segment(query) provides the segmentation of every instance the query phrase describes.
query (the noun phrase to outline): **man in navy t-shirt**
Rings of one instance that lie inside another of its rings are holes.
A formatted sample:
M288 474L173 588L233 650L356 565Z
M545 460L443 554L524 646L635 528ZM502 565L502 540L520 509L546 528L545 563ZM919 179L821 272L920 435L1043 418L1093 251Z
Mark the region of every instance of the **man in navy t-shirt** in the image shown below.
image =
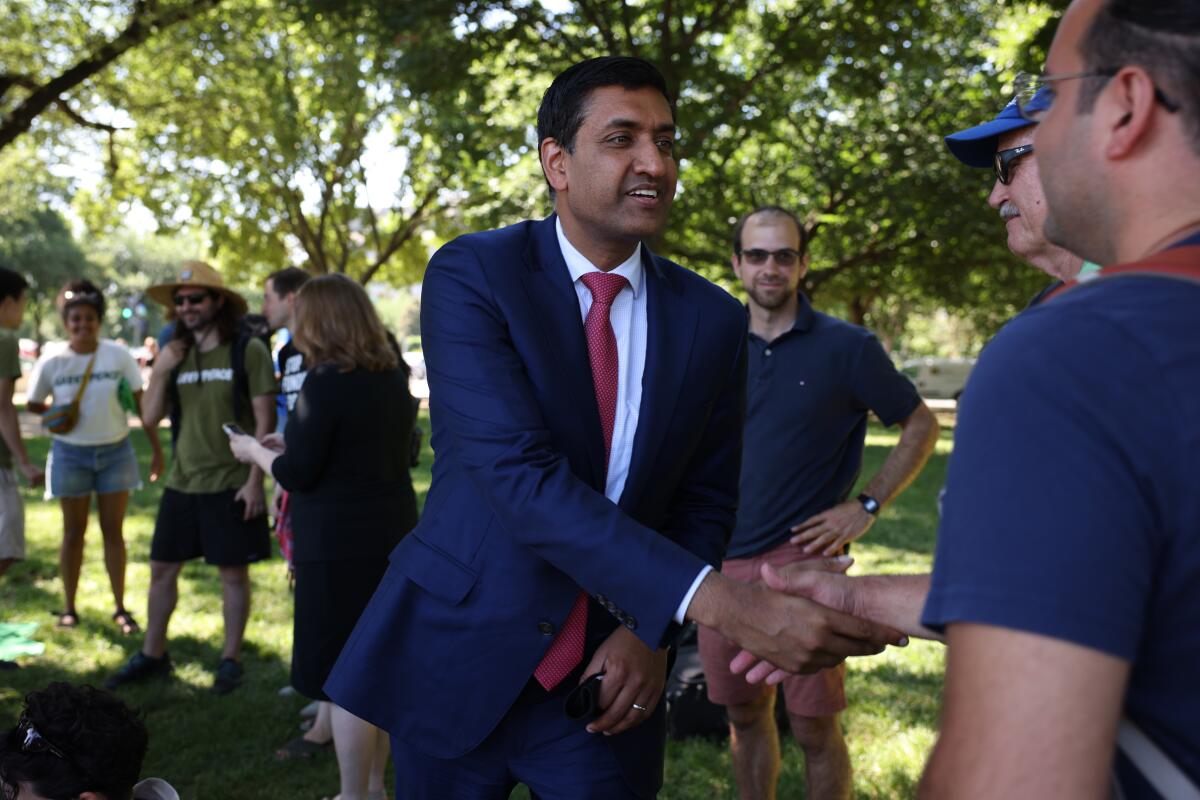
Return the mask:
M798 287L809 265L804 230L795 214L773 205L748 213L735 228L732 264L748 295L748 391L737 521L721 569L723 576L745 583L757 582L761 564L783 565L823 555L836 555L870 528L880 510L920 472L937 442L938 423L909 380L899 373L876 338L868 330L816 311ZM734 771L743 797L774 798L780 763L774 709L775 690L748 684L741 675L730 675L729 664L740 648L713 630L700 629L700 648L711 701L725 706L730 720ZM807 796L817 798L849 797L852 780L849 757L837 717L846 706L841 666L785 680L783 691L792 730L805 755ZM886 426L900 425L900 441L857 497L851 494L861 470L868 416L873 411Z
M1052 242L1097 263L1122 265L1046 301L1008 326L986 351L963 410L946 493L942 529L924 621L946 629L949 646L942 733L924 782L928 795L938 797L1101 797L1105 792L1123 714L1193 784L1200 783L1200 497L1200 240L1200 11L1194 0L1136 3L1129 0L1077 0L1064 16L1047 59L1045 83L1053 88L1049 108L1031 109L1048 209L1046 232ZM1139 749L1122 729L1117 767L1128 797L1159 797L1149 785L1166 774L1163 768L1132 769L1124 757ZM1169 268L1192 271L1192 278L1145 275Z

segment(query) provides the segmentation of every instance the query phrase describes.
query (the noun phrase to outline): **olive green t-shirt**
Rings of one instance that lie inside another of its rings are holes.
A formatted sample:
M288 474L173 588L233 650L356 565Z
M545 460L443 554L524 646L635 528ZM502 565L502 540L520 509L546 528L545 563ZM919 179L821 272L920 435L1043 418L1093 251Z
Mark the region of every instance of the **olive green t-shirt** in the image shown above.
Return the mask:
M19 347L18 338L15 332L7 329L0 328L0 378L12 378L15 382L21 375L21 368L19 358ZM13 465L12 454L0 436L0 469L10 469Z
M227 436L221 427L223 423L235 421L247 433L253 435L255 428L252 404L245 401L240 418L234 421L231 354L232 344L226 343L206 353L198 353L194 347L189 350L178 370L177 384L181 413L181 423L176 440L174 456L166 480L167 488L189 493L213 493L241 487L249 477L249 466L240 463L232 455ZM245 370L251 397L273 396L278 392L272 361L266 345L258 339L250 339L245 351Z

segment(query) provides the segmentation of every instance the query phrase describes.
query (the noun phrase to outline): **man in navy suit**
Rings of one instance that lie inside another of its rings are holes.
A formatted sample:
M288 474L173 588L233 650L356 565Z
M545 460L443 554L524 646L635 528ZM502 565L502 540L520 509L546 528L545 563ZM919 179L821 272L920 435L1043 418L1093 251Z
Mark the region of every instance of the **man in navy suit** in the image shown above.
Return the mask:
M581 62L556 77L537 114L541 162L557 211L549 219L461 237L439 250L428 266L422 294L422 335L431 392L433 478L421 523L393 552L389 570L325 687L335 702L392 733L398 794L406 799L503 798L521 781L543 799L653 797L662 784L665 712L659 703L667 672L667 647L685 618L710 625L781 668L816 669L881 649L900 634L802 600L725 580L716 571L735 520L745 389L745 312L725 291L649 251L642 242L663 233L676 186L674 113L661 74L641 59L610 57ZM597 715L573 720L563 709L573 688L600 672Z

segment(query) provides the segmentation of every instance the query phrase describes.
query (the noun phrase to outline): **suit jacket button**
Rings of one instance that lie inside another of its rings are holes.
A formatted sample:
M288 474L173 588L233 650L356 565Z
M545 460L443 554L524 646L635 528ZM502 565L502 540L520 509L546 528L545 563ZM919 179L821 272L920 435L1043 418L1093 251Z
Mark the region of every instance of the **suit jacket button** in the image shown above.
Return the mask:
M555 627L550 621L542 621L538 623L538 631L542 634L548 636L552 635L555 631Z

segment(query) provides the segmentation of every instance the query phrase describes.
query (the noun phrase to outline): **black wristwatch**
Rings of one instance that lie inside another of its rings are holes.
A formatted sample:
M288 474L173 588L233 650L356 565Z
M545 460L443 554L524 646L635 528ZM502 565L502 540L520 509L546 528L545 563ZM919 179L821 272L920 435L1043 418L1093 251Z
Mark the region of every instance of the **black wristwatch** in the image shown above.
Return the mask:
M876 499L864 493L858 495L856 499L861 503L865 511L874 516L878 515L881 505Z

